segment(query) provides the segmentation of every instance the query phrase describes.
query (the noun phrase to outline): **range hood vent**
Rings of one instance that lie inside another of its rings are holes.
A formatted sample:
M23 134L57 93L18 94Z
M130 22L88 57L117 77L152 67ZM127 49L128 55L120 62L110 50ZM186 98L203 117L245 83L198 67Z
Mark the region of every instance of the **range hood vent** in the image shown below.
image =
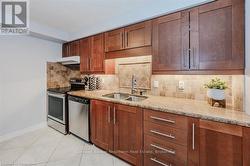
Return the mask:
M63 65L75 65L80 64L80 56L71 56L69 57L64 57L58 60L57 62L62 64Z

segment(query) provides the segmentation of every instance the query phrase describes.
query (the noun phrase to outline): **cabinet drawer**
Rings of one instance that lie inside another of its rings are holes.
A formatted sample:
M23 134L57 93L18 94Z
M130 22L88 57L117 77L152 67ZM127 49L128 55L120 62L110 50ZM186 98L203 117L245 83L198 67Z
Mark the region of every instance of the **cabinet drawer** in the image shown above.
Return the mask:
M186 166L187 164L180 161L175 161L172 159L168 159L159 157L155 155L148 155L148 154L144 156L144 166Z
M188 121L187 117L181 116L176 115L162 112L158 112L149 110L145 110L144 113L144 119L145 121L149 121L157 124L169 126L176 128L187 130L188 126Z
M179 145L166 141L156 138L146 134L144 137L145 142L144 145L144 149L147 154L157 156L157 158L161 158L170 161L185 163L187 162L187 147Z
M187 129L186 131L184 130L176 129L172 127L168 126L164 126L157 124L146 121L144 121L144 133L155 137L161 139L165 141L170 141L168 142L176 143L182 145L187 145Z

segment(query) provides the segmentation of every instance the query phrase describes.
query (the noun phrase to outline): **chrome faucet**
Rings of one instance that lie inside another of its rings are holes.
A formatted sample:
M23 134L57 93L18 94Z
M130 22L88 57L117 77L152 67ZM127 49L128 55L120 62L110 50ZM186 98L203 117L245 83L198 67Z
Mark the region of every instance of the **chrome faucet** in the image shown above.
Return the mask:
M133 94L137 91L136 88L137 83L136 80L134 73L132 76L131 89L131 94Z

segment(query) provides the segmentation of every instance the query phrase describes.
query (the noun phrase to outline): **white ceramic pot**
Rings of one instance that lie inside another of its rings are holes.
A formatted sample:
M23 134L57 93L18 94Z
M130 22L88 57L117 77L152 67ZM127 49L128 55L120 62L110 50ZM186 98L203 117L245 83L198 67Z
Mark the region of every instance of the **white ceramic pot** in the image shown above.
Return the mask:
M207 91L207 95L208 97L213 99L216 100L224 100L225 98L225 90L213 89L208 89Z

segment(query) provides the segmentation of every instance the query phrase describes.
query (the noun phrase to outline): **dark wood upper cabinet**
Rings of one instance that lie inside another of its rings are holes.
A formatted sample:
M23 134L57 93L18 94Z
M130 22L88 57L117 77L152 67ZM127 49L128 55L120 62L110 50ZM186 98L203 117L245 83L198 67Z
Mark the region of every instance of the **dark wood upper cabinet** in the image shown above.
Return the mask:
M243 148L242 146L243 142L242 131L242 127L238 126L215 122L204 120L200 120L200 124L199 139L200 143L199 154L200 161L199 165L202 166L212 166L210 165L217 166L225 165L228 166L242 166L243 164Z
M115 51L120 50L124 48L124 28L120 28L122 29L119 29L108 32L105 33L105 52Z
M104 71L104 58L105 60L104 53L104 38L103 34L99 34L94 36L82 39L81 38L80 45L80 55L81 59L80 70L82 73L103 73Z
M105 52L120 51L125 49L140 48L138 47L150 46L151 44L152 29L152 25L151 21L147 21L140 23L136 24L123 28L115 30L108 32L105 33Z
M144 22L130 26L126 27L125 30L125 36L124 47L127 48L133 48L146 46L150 46L151 44L152 29L152 25L151 21L146 21Z
M186 32L184 32L186 28L182 28L182 24L185 24L186 19L185 15L180 12L179 12L172 14L162 17L153 20L153 40L152 44L153 52L153 63L153 73L169 71L173 71L180 70L184 67L188 67L187 61L188 57L181 58L187 53L188 53L188 38L186 43L183 43L184 38L189 36L188 35L188 28Z
M244 0L219 0L201 6L155 19L153 23L153 73L157 74L168 73L172 70L172 74L198 72L209 73L213 72L230 74L231 73L243 73L244 65Z
M88 73L90 70L90 63L91 47L91 38L89 37L87 38L81 39L80 42L80 71L83 73Z
M63 57L76 56L80 56L80 41L78 40L76 41L70 42L68 43L64 43L62 47L62 55Z
M99 73L104 72L104 61L105 57L104 52L104 35L102 34L97 34L99 35L92 36L91 39L91 49L90 66L90 71L93 73Z
M143 147L143 136L142 121L143 123L142 109L139 108L122 105L115 104L114 107L114 153L118 156L132 164L137 166L141 166L142 164L142 155L140 151Z
M190 34L190 50L191 68L195 69L206 70L240 70L244 69L244 0L219 0L214 2L201 6L192 10L190 14L191 21L190 24L191 29Z
M98 146L105 150L110 151L108 150L113 150L113 121L112 117L113 113L113 103L105 102L104 101L92 100L91 103L91 141Z

